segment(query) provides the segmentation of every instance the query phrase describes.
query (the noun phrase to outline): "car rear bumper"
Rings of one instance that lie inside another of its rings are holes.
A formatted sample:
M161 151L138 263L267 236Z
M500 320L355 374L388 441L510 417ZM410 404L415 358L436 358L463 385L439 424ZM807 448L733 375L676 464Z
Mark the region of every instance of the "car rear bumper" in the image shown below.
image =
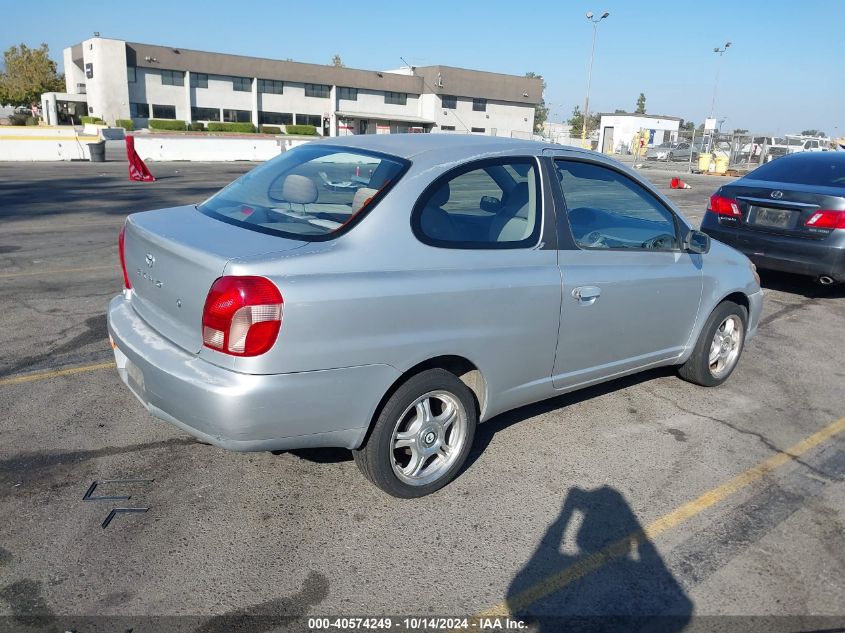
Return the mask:
M721 226L709 211L705 216L700 229L713 238L742 252L760 268L800 274L814 277L828 276L837 281L845 281L845 231L836 231L823 240L804 239L771 234L759 231Z
M401 374L389 365L369 365L337 369L269 375L244 374L220 367L186 352L163 338L139 317L125 297L121 295L111 301L108 311L108 326L120 377L149 412L204 441L230 450L251 451L330 446L356 448L362 443L373 414L381 398Z

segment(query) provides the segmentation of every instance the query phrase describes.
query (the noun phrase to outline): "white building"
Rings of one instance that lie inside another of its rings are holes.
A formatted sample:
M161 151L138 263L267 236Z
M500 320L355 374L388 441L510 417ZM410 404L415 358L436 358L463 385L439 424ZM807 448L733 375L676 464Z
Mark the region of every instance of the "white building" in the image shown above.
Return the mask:
M642 131L647 130L649 134L648 146L652 146L667 142L676 142L681 119L676 117L642 114L615 113L617 114L601 114L598 147L604 153L628 153L632 150L631 145L634 136Z
M119 119L132 119L136 127L146 127L149 118L187 121L250 122L257 125L310 124L327 135L410 132L455 132L531 138L535 106L542 99L542 80L442 66L408 68L395 71L372 71L188 50L96 37L63 50L67 93L47 93L41 98L47 124L68 122L68 103L84 101L87 112L112 124Z

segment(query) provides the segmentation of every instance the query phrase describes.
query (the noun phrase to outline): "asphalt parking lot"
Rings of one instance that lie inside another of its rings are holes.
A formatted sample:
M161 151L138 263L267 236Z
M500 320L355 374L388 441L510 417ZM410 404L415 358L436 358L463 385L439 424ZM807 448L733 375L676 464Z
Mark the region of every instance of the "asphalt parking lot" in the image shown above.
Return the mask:
M156 183L128 182L125 163L0 164L0 631L147 630L229 631L309 630L308 616L463 616L514 613L534 630L554 631L613 624L612 616L665 616L658 621L626 621L628 630L720 626L725 630L808 631L845 627L845 290L784 275L765 274L764 321L729 382L715 390L696 387L662 369L503 414L479 427L469 465L459 478L435 495L407 502L386 496L362 479L348 452L334 450L239 454L204 445L146 413L114 372L105 323L105 305L122 287L116 244L118 229L129 212L200 201L253 165L247 164L152 163ZM710 176L683 176L691 190L669 191L670 171L643 169L697 226L711 193L726 179ZM116 516L106 530L100 527L113 502L81 500L92 481L141 477L153 482L101 485L96 494L130 494L132 500L116 502L150 510ZM239 616L259 616L234 629Z

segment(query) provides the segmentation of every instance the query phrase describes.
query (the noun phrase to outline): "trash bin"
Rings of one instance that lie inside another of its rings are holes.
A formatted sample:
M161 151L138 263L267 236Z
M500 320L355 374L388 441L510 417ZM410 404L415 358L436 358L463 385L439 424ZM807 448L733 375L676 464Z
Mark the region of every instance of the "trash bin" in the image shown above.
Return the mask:
M101 141L94 143L88 143L90 158L90 162L105 162L105 148L106 144L105 141Z
M715 173L720 174L726 174L729 164L729 157L724 154L716 155L715 162Z
M710 166L713 156L712 154L708 153L700 153L698 163L698 168L699 172L705 173L709 171Z

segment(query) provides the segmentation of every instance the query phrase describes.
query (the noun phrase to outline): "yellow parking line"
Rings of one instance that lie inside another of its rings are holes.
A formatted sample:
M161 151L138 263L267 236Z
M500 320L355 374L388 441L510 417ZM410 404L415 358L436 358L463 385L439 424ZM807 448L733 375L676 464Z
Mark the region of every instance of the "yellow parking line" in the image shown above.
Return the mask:
M0 379L0 386L20 384L29 382L36 381L94 371L115 366L115 361L109 361L100 363L93 364L62 369L19 376L14 376Z
M473 618L507 617L560 590L575 581L598 569L610 560L626 555L636 543L652 539L677 526L762 478L769 473L799 457L808 451L845 430L845 418L840 418L785 451L779 452L750 469L657 519L640 531L633 532L559 572L544 579L520 592L506 602L500 603L478 614Z
M75 272L110 269L116 269L117 267L113 265L105 265L101 266L97 266L73 268L61 269L52 269L14 273L0 274L0 278L9 278L40 275L57 274Z

